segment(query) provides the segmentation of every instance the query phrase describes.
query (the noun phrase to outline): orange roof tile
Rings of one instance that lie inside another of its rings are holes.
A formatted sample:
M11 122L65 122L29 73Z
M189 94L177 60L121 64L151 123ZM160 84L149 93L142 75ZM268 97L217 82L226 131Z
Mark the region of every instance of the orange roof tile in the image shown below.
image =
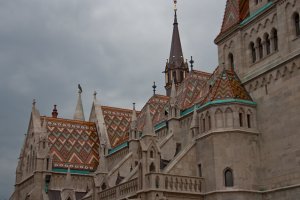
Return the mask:
M61 118L43 117L41 118L46 119L46 123L47 131L49 134L48 138L50 147L50 153L53 157L53 168L68 168L69 165L71 169L82 170L95 171L99 163L99 154L98 150L100 144L95 123L82 121L63 119Z

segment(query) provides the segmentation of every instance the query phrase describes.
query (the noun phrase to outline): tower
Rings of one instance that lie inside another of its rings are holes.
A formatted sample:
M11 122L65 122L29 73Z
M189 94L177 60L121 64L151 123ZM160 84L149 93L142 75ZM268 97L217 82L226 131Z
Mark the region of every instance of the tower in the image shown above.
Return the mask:
M188 63L184 61L180 38L178 26L177 15L177 6L176 8L177 1L174 1L174 12L175 12L174 16L173 31L171 45L170 55L168 60L167 61L164 73L165 73L165 87L167 96L170 96L171 92L172 82L173 79L177 87L182 81L183 81L189 71L188 67Z

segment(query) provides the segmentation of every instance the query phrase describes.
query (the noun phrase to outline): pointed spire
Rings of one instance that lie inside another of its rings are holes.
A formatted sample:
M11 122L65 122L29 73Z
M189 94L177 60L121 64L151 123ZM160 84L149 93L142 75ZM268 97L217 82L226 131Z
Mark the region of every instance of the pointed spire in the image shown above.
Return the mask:
M190 128L194 128L198 127L198 120L197 111L196 104L194 107L193 116Z
M58 114L57 108L57 104L56 106L55 104L52 112L52 116L53 118L57 118Z
M73 119L76 120L86 121L85 120L83 108L81 97L82 89L79 83L78 85L78 90L79 88L78 95L78 99L76 108Z
M180 38L178 26L177 13L177 5L176 7L177 1L174 1L174 6L175 4L174 11L174 16L173 31L171 47L170 53L169 62L172 63L174 62L177 67L181 67L179 66L184 62L183 55Z
M146 135L151 135L151 136L155 135L154 132L152 121L152 118L150 112L150 107L148 103L146 107L145 118L145 123L143 129L143 133L144 137Z
M64 185L64 189L73 189L72 182L72 180L70 170L70 166L68 166L68 169Z
M171 106L175 106L176 102L177 93L176 88L175 82L173 78L171 90L170 101Z
M137 121L136 111L135 107L135 103L133 103L133 109L131 123L131 128L132 130L136 129Z

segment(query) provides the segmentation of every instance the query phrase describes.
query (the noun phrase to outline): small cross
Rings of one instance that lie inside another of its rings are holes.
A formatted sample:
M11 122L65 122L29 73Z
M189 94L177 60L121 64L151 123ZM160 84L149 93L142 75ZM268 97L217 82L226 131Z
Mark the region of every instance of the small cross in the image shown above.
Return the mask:
M93 96L94 94L94 99L96 99L97 93L95 90L94 92Z
M153 88L153 93L155 96L157 86L156 86L154 81L152 88Z
M194 61L192 55L191 57L190 63L191 65L191 71L193 71L193 67Z

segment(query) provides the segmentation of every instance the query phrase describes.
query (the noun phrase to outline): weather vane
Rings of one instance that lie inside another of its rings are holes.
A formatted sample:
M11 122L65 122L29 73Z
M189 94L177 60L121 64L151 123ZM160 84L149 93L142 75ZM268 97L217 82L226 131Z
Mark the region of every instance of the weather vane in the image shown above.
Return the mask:
M82 88L80 84L78 84L79 93L81 94L82 92Z
M177 11L177 0L173 0L174 2L174 10Z

